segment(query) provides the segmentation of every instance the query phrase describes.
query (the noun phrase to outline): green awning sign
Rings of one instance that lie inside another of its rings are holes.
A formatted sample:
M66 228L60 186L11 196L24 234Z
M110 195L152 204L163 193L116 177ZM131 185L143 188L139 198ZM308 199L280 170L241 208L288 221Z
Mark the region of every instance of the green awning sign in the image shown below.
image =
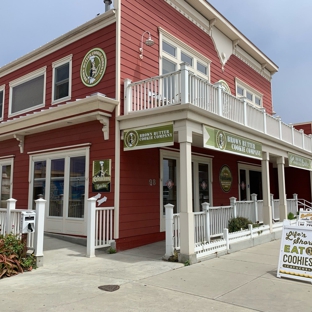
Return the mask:
M301 156L290 153L288 153L288 158L289 166L303 169L312 171L312 160Z
M230 133L219 129L214 128L204 125L203 128L203 141L204 139L203 146L206 148L222 151L233 154L242 155L251 158L262 159L262 144L258 142Z
M165 146L169 146L174 144L174 139L173 124L172 123L168 124L164 124L146 128L138 128L126 130L124 132L124 149L125 151L151 148Z

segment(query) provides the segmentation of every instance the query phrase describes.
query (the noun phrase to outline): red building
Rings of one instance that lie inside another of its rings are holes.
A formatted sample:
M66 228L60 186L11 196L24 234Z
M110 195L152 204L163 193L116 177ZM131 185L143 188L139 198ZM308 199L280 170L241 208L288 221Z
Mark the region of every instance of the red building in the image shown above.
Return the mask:
M181 215L181 254L192 256L192 211L201 211L201 204L208 201L211 206L228 205L230 197L248 201L254 192L264 202L264 222L272 224L270 193L280 200L280 218L287 217L286 198L294 193L311 202L311 189L310 176L312 143L310 137L272 116L271 80L279 68L224 17L207 2L174 0L136 1L114 0L101 15L34 51L5 66L0 69L0 133L1 207L5 207L8 197L17 199L19 208L30 208L41 193L47 201L45 231L70 235L85 236L87 227L86 208L88 198L96 196L100 207L114 207L114 237L119 251L164 239L164 205L170 202Z

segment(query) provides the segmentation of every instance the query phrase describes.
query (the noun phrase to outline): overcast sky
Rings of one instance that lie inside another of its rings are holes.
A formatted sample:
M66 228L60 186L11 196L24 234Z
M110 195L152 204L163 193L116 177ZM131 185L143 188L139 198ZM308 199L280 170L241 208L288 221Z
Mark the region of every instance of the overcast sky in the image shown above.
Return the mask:
M305 121L312 121L312 102L307 95L307 91L312 91L312 76L310 72L312 68L312 19L310 15L312 11L312 0L299 0L295 2L290 0L210 0L209 2L279 67L279 71L272 77L274 109L285 123L295 123ZM51 1L39 0L20 1L8 0L1 3L0 33L1 37L0 60L0 67L60 36L94 17L99 13L103 13L104 5L102 0L55 0Z

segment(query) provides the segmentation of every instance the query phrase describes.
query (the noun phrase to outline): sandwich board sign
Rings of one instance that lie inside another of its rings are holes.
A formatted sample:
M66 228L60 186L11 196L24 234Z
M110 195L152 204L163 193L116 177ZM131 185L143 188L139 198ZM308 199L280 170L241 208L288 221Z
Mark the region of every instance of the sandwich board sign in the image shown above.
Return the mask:
M306 222L299 220L296 225L291 225L289 220L285 220L283 226L278 267L277 272L277 277L285 277L299 280L308 281L312 283L312 227L306 224Z

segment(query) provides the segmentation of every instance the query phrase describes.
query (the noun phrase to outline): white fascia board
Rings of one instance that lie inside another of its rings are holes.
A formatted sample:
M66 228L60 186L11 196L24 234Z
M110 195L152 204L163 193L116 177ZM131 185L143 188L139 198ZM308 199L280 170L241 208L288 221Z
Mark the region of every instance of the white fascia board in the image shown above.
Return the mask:
M99 30L116 22L116 16L114 10L109 10L84 24L55 39L52 41L25 55L10 63L0 68L0 78L6 75L30 64L52 53L61 49L66 46L87 36Z
M239 39L239 46L258 61L261 64L266 64L266 68L273 74L278 71L278 66L272 61L263 53L250 41L236 28L221 14L212 6L205 0L185 0L188 4L194 8L199 12L206 18L209 20L217 19L216 23L214 27L218 28L222 32L233 41ZM171 0L172 2L177 1L183 1L181 0Z

